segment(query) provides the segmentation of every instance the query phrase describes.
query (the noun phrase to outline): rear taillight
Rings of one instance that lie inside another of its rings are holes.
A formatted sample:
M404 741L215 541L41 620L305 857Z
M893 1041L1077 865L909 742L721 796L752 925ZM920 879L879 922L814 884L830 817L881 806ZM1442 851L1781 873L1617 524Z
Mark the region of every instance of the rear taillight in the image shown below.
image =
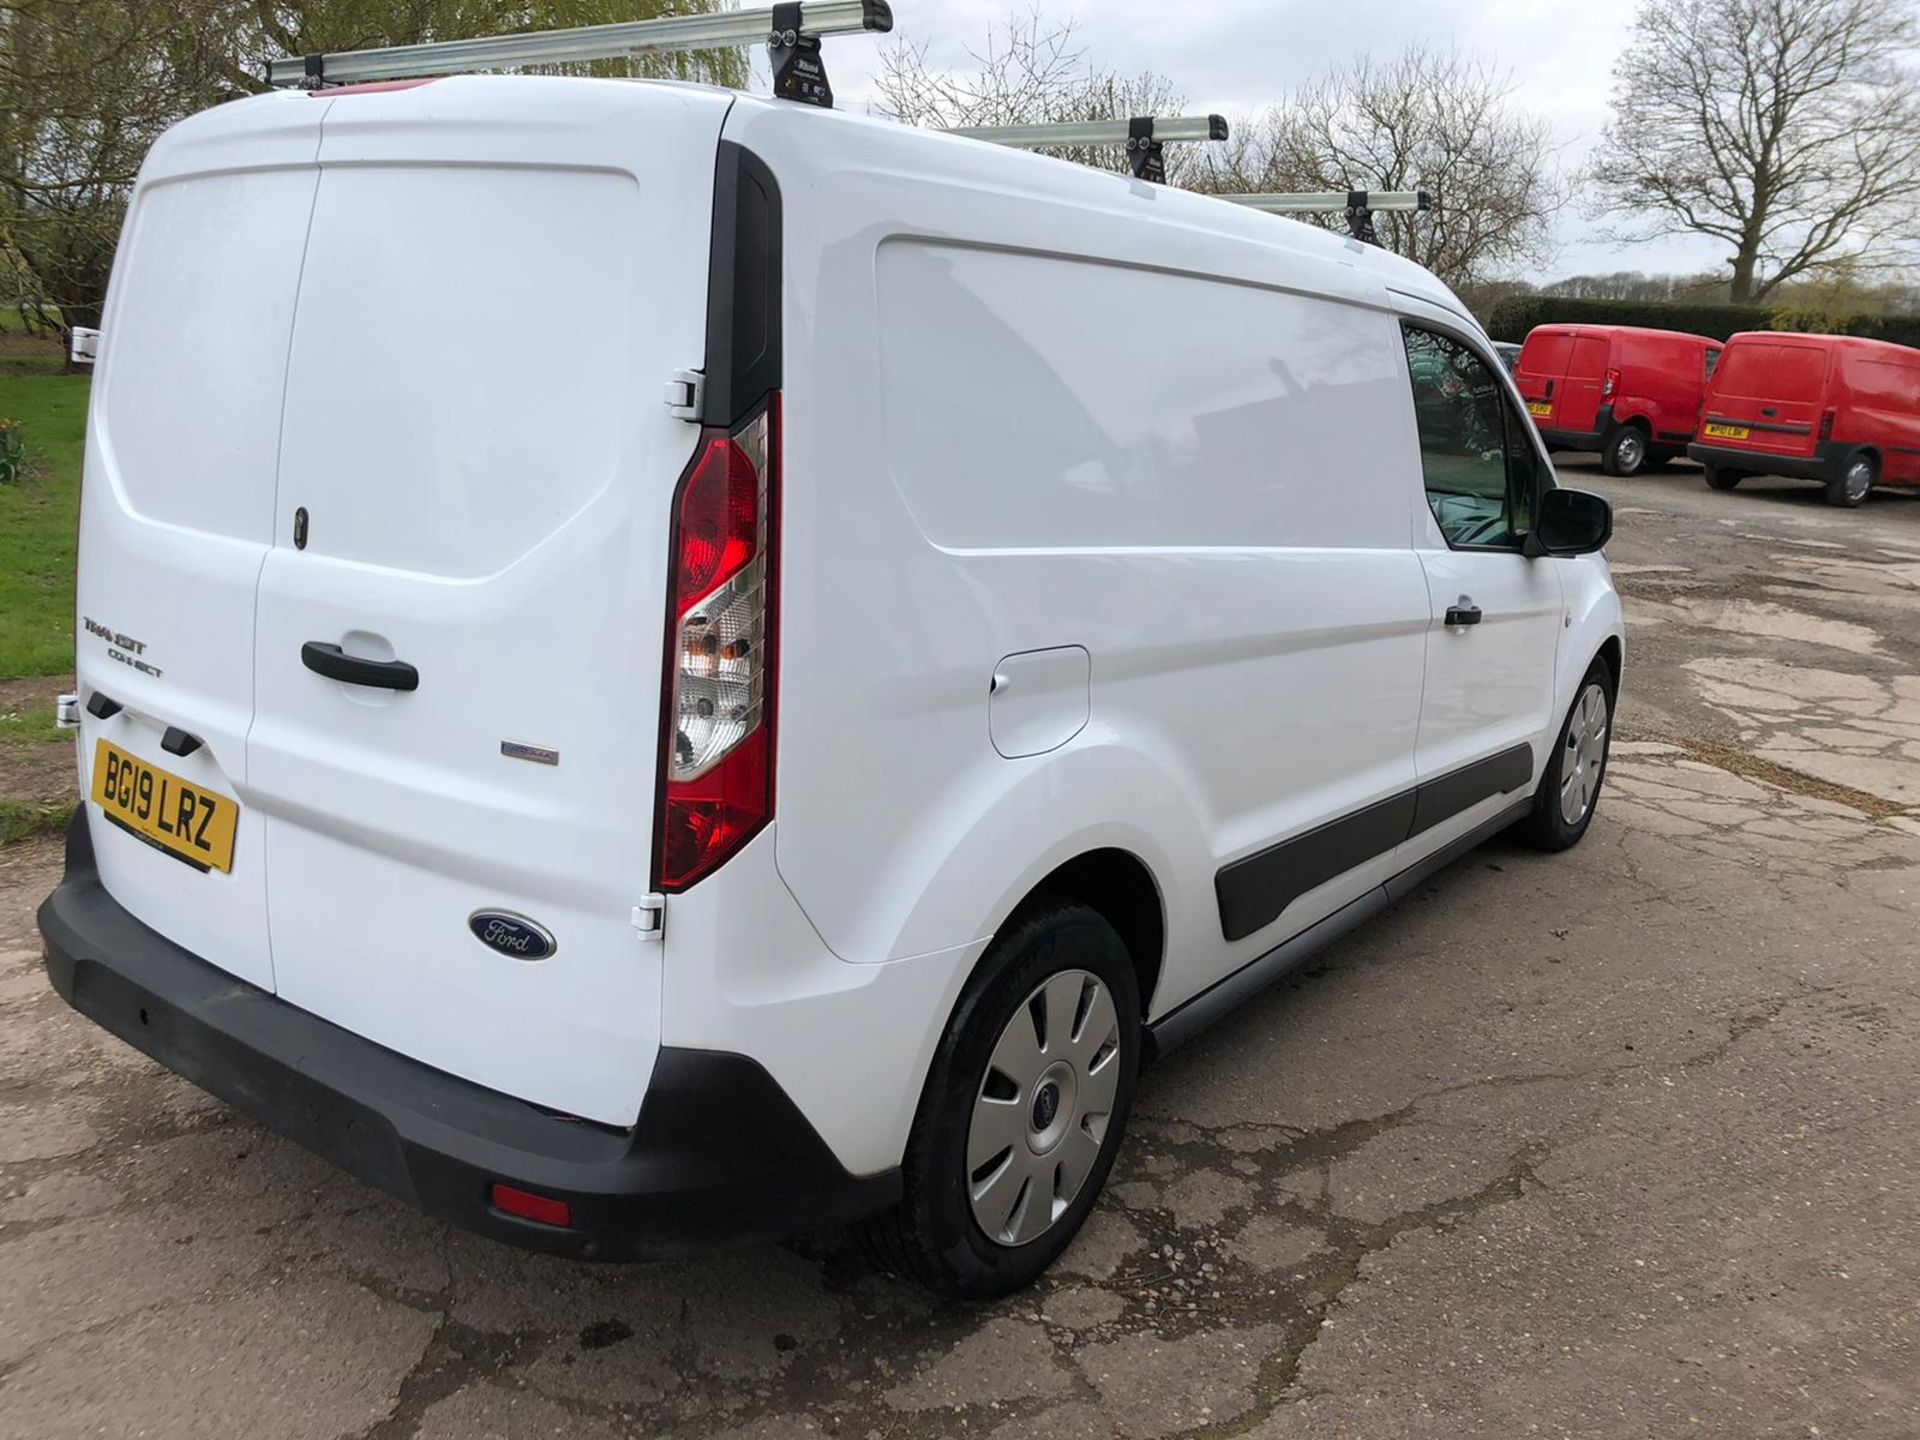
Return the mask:
M1602 394L1602 400L1611 400L1617 391L1619 380L1619 373L1617 369L1608 369L1604 375Z
M1836 416L1836 409L1829 408L1824 411L1821 419L1818 432L1818 438L1822 441L1828 441L1832 439Z
M665 708L655 885L664 892L682 891L724 863L772 818L774 795L779 408L776 394L736 431L708 430L675 496L668 591Z

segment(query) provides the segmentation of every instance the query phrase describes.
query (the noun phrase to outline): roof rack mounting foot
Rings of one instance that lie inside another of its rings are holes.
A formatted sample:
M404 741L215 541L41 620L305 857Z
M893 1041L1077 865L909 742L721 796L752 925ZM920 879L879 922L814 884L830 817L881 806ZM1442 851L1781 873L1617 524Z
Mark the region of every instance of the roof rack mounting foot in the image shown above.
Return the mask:
M819 37L801 32L802 6L797 0L772 6L772 23L768 44L773 93L776 98L832 109L834 104L830 81L824 66Z
M1368 193L1363 190L1350 191L1345 211L1351 237L1363 243L1377 245L1379 244Z
M1130 118L1126 148L1130 169L1135 178L1157 184L1164 184L1166 180L1163 142L1154 138L1154 118L1150 116Z

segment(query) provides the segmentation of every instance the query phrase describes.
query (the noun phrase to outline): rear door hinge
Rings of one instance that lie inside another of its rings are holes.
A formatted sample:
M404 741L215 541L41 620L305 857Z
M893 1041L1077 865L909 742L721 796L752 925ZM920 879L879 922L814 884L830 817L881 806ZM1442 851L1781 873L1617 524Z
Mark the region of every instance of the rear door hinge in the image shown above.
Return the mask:
M632 925L644 940L657 940L663 937L666 898L663 894L653 893L644 897L642 901L632 909Z
M674 372L665 386L664 402L674 416L697 424L701 422L704 398L704 375L699 372L683 370Z

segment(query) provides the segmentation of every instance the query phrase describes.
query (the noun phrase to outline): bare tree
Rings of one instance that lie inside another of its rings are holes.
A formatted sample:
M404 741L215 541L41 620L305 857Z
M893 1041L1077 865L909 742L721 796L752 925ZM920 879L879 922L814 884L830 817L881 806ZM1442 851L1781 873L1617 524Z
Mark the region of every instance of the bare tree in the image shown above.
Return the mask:
M1382 245L1421 263L1452 284L1471 284L1499 271L1546 262L1552 254L1550 223L1564 199L1554 174L1551 130L1546 121L1511 104L1512 80L1477 60L1415 44L1389 62L1365 57L1325 71L1280 105L1237 125L1225 153L1205 156L1191 185L1217 192L1430 189L1436 198L1433 212L1377 216ZM1330 214L1318 223L1343 229L1344 217Z
M1003 22L990 26L982 48L966 52L972 65L955 70L930 65L926 45L898 39L881 51L881 70L875 81L879 112L913 125L934 128L1105 120L1178 113L1185 100L1165 77L1149 71L1127 76L1093 65L1077 42L1074 23L1046 24L1037 9L1010 13ZM1048 148L1048 153L1118 171L1127 165L1122 147ZM1168 147L1165 158L1169 180L1177 181L1191 157L1180 147Z
M1699 233L1731 245L1731 298L1736 304L1764 299L1780 284L1851 257L1895 260L1882 247L1914 221L1913 187L1920 182L1920 79L1911 56L1920 39L1911 7L1900 0L1646 0L1615 72L1614 117L1592 164L1602 210L1645 216L1642 234Z

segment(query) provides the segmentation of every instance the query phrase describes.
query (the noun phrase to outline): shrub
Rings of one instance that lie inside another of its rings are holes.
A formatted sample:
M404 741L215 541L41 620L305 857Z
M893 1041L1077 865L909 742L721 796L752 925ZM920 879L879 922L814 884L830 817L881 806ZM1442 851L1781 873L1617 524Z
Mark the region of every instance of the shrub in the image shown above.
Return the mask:
M1723 340L1740 331L1806 331L1816 319L1830 327L1828 332L1860 336L1920 348L1920 315L1889 315L1817 316L1780 307L1585 300L1535 294L1510 296L1496 303L1488 317L1488 332L1496 339L1520 343L1537 324L1612 324L1676 330Z

